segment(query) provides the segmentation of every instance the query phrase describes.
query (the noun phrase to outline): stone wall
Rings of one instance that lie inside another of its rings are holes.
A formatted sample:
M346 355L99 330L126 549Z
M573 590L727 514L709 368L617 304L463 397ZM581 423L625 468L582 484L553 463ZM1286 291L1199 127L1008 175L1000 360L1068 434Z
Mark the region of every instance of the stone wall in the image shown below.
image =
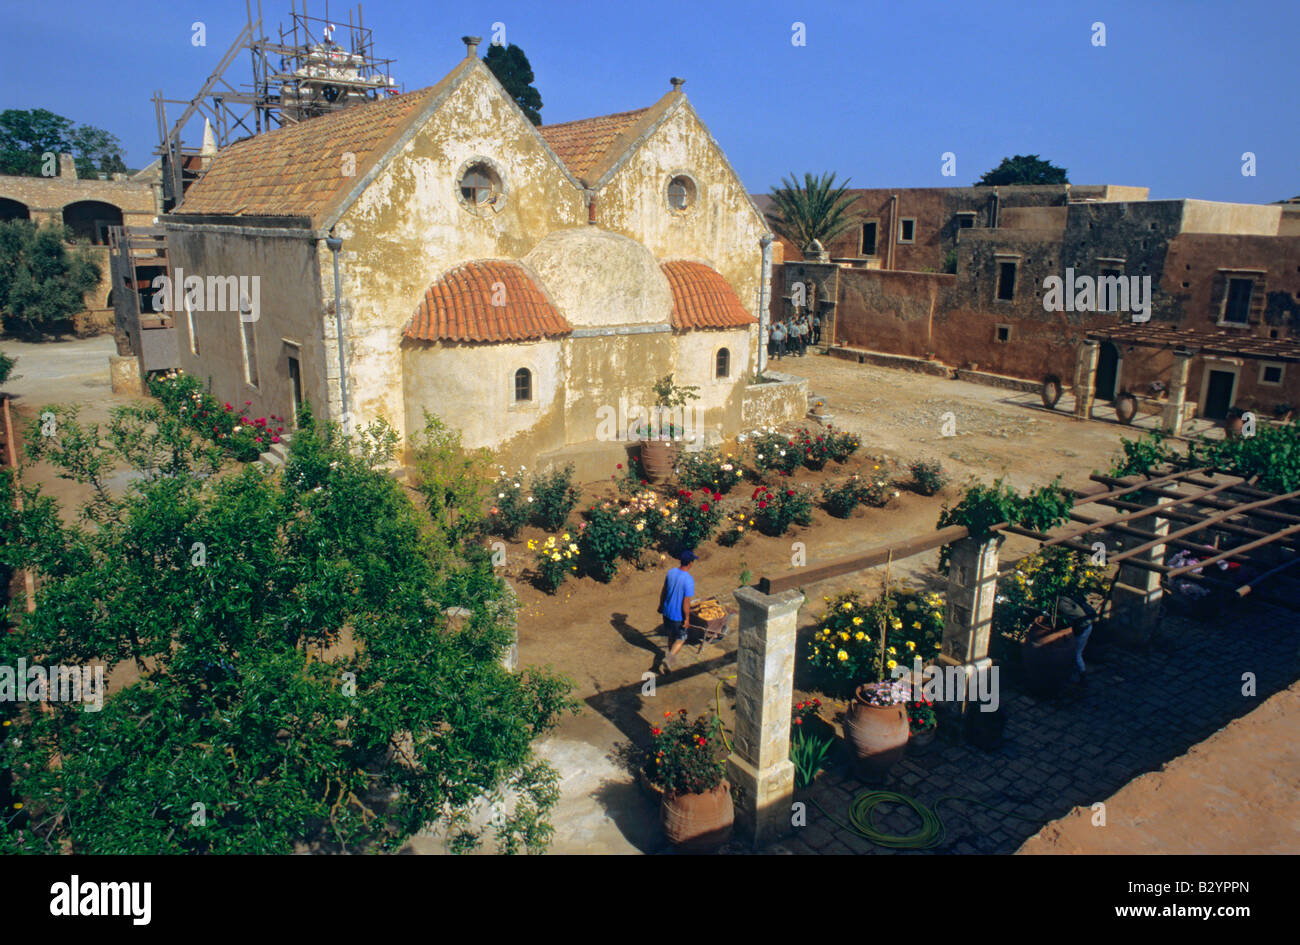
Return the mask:
M768 370L765 375L776 382L751 384L743 389L742 427L747 431L762 427L775 426L785 422L802 420L808 412L808 383L806 379Z

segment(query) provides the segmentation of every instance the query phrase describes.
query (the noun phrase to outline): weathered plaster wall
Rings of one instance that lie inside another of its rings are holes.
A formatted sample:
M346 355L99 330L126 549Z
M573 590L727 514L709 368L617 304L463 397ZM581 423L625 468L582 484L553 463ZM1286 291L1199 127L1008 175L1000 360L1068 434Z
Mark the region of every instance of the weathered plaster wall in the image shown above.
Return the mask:
M729 436L741 429L744 391L751 372L745 359L756 343L757 326L748 329L691 331L677 334L674 374L677 383L700 387L699 400L694 402L706 432ZM725 347L730 355L730 371L726 378L715 377L717 352Z
M586 223L586 202L484 65L478 64L341 218L335 230L345 241L341 262L350 323L349 373L355 392L353 409L361 420L385 415L404 435L407 412L403 401L401 334L429 285L449 269L475 258L523 258L549 232ZM460 203L458 188L459 173L468 162L484 158L494 164L508 193L499 209L474 211ZM333 298L329 253L323 243L319 246L322 298Z
M666 324L672 307L672 291L655 258L643 245L625 236L589 226L550 233L527 256L525 261L537 273L553 302L574 327L605 327L635 325Z
M688 102L683 101L597 192L597 225L628 236L644 244L659 259L695 259L706 263L724 276L745 308L757 318L762 262L761 239L768 229L722 152ZM667 203L667 184L677 174L687 174L695 183L697 191L695 202L684 211L677 211Z
M750 431L804 418L808 411L808 383L805 379L768 370L766 374L770 378L774 378L775 382L748 385L743 392L742 423L744 430Z
M245 379L240 317L238 311L194 312L190 319L183 310L174 312L181 366L188 373L206 380L215 396L240 406L249 400L255 416L270 414L292 417L292 393L288 371L289 341L298 343L304 398L320 413L329 396L337 400L337 355L325 348L321 325L322 299L315 291L320 282L316 250L311 240L194 229L172 225L168 227L170 258L174 269L183 269L188 276L217 274L260 277L260 315L254 326L258 363L258 387L251 387ZM198 343L198 355L194 355L190 334L191 319Z

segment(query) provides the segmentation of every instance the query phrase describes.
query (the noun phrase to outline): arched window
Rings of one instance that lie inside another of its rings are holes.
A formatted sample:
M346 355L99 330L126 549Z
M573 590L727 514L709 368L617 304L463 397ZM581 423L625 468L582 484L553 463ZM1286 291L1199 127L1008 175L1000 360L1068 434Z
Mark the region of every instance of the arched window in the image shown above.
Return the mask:
M490 166L482 162L477 162L466 169L460 180L459 185L462 199L470 208L478 208L490 206L496 203L502 192L500 178Z
M729 377L730 371L730 356L729 349L722 348L717 351L715 362L715 374L716 378L725 378Z
M526 368L520 368L515 372L514 379L514 398L516 402L532 401L532 379L531 372Z
M88 241L95 245L108 245L107 229L111 226L123 226L123 218L121 210L114 205L98 201L89 200L70 203L62 209L63 222L73 231L74 238Z
M672 209L680 212L689 209L695 200L696 194L695 182L688 175L677 175L670 179L667 190L667 198L669 205Z

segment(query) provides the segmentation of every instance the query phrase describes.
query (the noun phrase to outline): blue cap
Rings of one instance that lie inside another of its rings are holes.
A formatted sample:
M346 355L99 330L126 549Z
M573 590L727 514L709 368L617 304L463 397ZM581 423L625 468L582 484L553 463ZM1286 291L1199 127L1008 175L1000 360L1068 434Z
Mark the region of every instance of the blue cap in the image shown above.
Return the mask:
M682 552L679 559L682 564L687 564L697 560L697 556L694 551L689 549Z

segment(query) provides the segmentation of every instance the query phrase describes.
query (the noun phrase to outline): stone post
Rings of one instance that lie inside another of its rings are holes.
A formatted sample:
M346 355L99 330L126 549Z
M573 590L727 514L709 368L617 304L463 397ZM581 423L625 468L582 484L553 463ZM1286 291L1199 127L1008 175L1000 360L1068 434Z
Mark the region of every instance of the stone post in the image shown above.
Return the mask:
M1074 380L1074 393L1075 401L1074 414L1077 419L1090 419L1093 404L1096 373L1099 357L1099 343L1091 340L1084 340L1079 349Z
M1146 647L1159 623L1162 593L1161 573L1129 565L1126 561L1121 563L1113 587L1111 602L1111 624L1116 630L1116 636L1121 642L1131 646ZM1169 533L1169 519L1153 515L1130 521L1128 526L1149 534L1151 539L1130 539L1139 545ZM1163 565L1167 546L1160 544L1140 553L1135 559ZM1139 492L1127 496L1131 501L1145 505L1165 505L1173 501Z
M1165 407L1162 424L1164 431L1174 436L1181 435L1185 414L1186 392L1191 360L1191 355L1176 355L1172 371L1168 402Z
M952 544L948 572L948 582L944 632L939 664L946 667L961 667L965 676L964 695L972 692L973 677L988 670L993 663L988 655L998 570L998 540L994 538L982 540L967 538ZM948 707L955 711L965 712L964 699Z
M790 831L795 769L789 757L797 617L805 595L795 590L769 596L747 586L734 592L740 609L737 660L737 696L733 751L727 762L728 777L740 796L736 814L736 838L757 848L769 843Z

